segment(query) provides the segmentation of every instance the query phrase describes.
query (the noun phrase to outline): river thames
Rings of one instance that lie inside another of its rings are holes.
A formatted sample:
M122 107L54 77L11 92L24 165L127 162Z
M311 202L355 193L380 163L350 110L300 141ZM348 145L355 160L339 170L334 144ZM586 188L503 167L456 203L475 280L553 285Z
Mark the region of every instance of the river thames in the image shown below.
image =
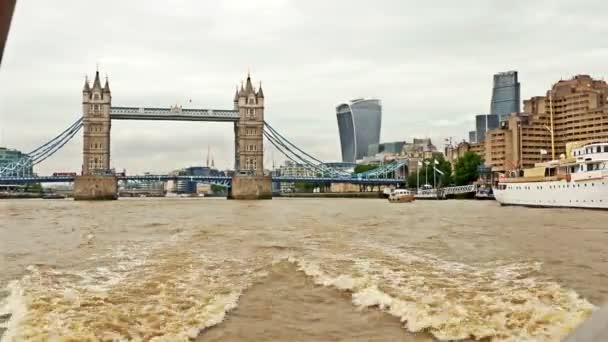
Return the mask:
M502 207L492 201L421 201L399 204L373 199L275 199L271 201L229 201L221 199L136 199L105 202L76 202L68 200L0 200L0 331L3 341L186 341L190 340L211 341L421 341L482 339L494 341L554 341L564 337L608 299L608 213L599 211Z

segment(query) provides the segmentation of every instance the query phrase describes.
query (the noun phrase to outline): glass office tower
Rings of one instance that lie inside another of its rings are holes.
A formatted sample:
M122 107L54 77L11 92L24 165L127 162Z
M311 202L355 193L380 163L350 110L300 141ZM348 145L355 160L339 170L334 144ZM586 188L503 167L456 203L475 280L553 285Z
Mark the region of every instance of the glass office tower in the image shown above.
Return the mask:
M380 140L381 116L381 102L377 99L358 99L349 102L341 104L336 107L337 119L340 137L342 157L342 161L353 163L365 156L368 151L368 146L372 144L378 144Z
M509 71L500 73L494 75L493 80L493 87L491 103L491 114L499 116L499 120L502 121L506 120L511 113L516 113L520 112L520 84L518 80L518 71Z
M469 143L477 143L477 138L476 131L469 131Z
M500 120L498 115L491 114L487 115L483 114L481 115L476 115L476 142L481 142L485 141L486 132L495 129L499 127Z

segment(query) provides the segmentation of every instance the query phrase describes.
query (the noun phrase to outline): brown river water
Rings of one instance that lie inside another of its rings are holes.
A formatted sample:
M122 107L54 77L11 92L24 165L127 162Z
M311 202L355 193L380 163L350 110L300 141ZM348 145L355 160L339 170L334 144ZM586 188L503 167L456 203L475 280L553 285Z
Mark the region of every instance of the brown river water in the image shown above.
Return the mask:
M136 199L105 202L77 202L66 200L0 200L0 333L3 341L421 341L452 340L523 341L559 341L608 300L608 212L567 209L536 209L500 206L492 201L418 201L414 203L388 204L386 200L362 199L275 199L271 201L229 201L221 199Z

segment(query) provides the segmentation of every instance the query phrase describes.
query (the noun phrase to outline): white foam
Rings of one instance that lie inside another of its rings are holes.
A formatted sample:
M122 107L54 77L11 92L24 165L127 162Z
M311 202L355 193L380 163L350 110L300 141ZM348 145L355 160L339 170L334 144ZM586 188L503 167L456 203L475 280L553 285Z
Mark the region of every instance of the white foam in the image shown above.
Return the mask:
M6 288L9 292L9 296L5 298L0 309L0 315L10 315L8 321L4 323L2 327L7 329L2 337L1 342L6 342L13 341L18 331L18 327L26 315L27 311L24 294L19 282L15 280L10 282Z
M388 259L355 258L351 255L345 256L329 255L321 253L298 256L293 255L287 256L286 260L294 264L317 284L351 292L353 304L359 307L375 307L401 319L406 329L412 332L427 331L440 340L480 339L485 338L518 341L553 341L565 336L589 315L594 306L580 297L574 291L562 288L559 284L536 279L526 275L539 269L539 263L530 264L492 265L486 269L459 263L443 261L432 256L409 255L401 251L392 250ZM406 262L396 264L392 259Z

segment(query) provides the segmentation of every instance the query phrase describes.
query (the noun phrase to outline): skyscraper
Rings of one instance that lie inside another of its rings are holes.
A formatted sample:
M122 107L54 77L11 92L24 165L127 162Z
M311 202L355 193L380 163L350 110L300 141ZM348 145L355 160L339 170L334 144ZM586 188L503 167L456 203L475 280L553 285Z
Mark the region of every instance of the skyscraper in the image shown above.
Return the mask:
M506 120L510 114L520 112L520 84L518 80L518 71L509 71L495 74L493 77L493 87L491 103L491 114L499 116L499 120L502 121Z
M342 162L356 162L356 160L361 159L366 155L370 144L378 144L380 140L381 116L381 102L377 99L357 99L349 102L341 104L336 107L337 119L340 137L342 157Z
M489 131L495 129L499 127L499 116L492 114L487 115L483 114L481 115L476 115L476 132L475 136L476 138L476 142L481 142L485 141L485 137L488 130Z
M477 138L476 131L469 131L469 143L477 143Z

